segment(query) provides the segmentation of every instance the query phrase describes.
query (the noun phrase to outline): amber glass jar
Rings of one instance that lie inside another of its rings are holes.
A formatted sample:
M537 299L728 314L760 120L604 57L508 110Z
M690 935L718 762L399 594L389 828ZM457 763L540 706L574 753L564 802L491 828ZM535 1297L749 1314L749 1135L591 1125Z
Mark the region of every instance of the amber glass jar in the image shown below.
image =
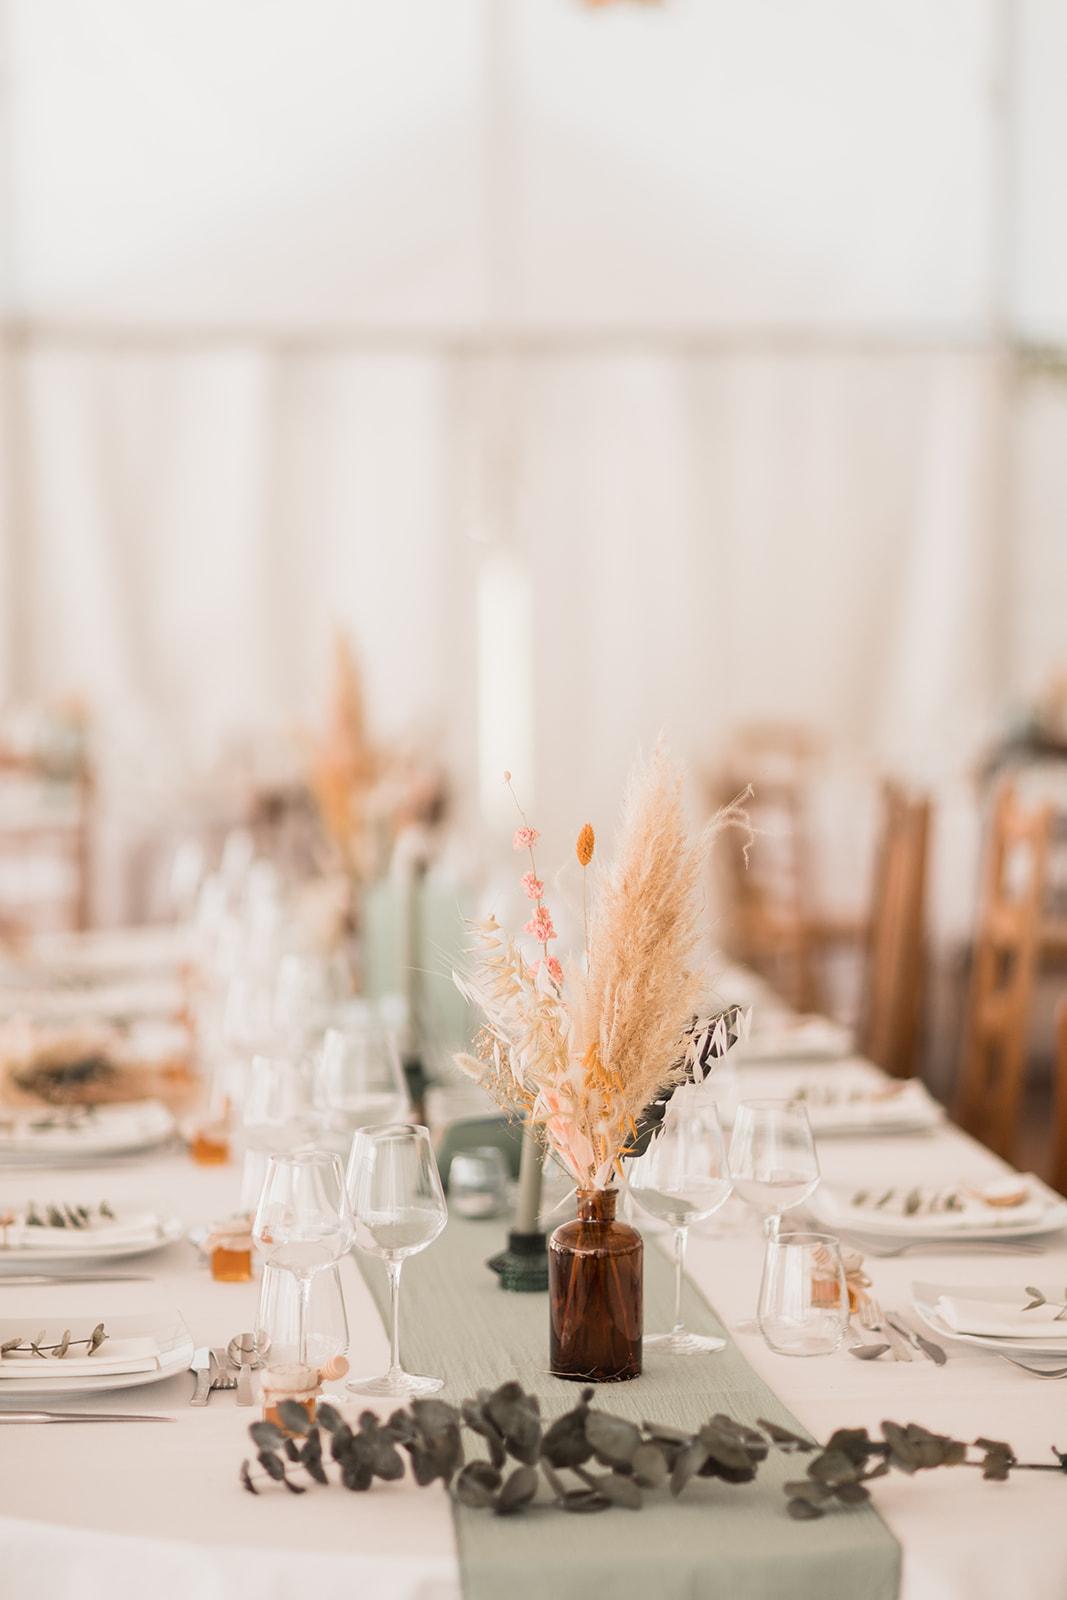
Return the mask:
M617 1190L578 1190L578 1218L557 1228L549 1241L550 1370L556 1377L593 1383L630 1380L642 1371L643 1291L643 1242L638 1231L615 1218Z

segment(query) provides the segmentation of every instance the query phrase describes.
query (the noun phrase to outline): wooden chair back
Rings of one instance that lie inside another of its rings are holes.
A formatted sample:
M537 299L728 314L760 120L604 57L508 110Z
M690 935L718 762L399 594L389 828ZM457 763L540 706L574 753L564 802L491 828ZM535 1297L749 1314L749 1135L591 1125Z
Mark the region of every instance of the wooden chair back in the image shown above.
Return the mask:
M931 805L927 796L911 795L895 782L883 785L881 833L875 867L857 1042L860 1051L894 1077L907 1078L916 1074L921 1050L925 987L925 913L927 860Z
M1053 1144L1050 1177L1053 1186L1062 1194L1067 1195L1067 998L1059 1003L1056 1013L1056 1053L1054 1071L1054 1103Z
M998 1154L1010 1159L1014 1149L1024 1094L1032 995L1041 939L1052 809L1048 804L1024 809L1011 785L1003 785L995 798L987 842L963 1051L958 1084L956 1114L960 1124Z
M746 806L755 834L747 865L739 847L720 853L725 871L733 954L766 977L791 1005L803 1013L820 1009L820 988L811 919L810 845L805 799L815 745L803 729L768 724L752 726L738 733L726 769L718 775L711 797L714 807L729 803L751 782L753 793Z
M63 784L43 786L33 764L0 749L0 938L12 941L39 931L75 931L88 927L90 886L91 776L85 767ZM30 884L28 890L17 886L20 879ZM5 787L12 803L5 806Z

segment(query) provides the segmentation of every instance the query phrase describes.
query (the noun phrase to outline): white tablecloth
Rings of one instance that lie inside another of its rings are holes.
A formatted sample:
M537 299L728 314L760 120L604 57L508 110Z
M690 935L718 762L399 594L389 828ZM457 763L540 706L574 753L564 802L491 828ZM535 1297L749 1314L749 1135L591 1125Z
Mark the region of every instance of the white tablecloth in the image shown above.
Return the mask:
M192 1378L186 1376L79 1406L165 1412L178 1419L168 1426L6 1427L0 1434L0 1600L286 1600L303 1591L321 1600L459 1600L450 1506L441 1489L418 1490L407 1481L355 1496L335 1488L253 1499L239 1487L236 1471L249 1446L245 1429L253 1413L237 1409L232 1393L215 1394L206 1409L189 1409ZM1067 1481L1055 1474L1022 1474L1005 1484L984 1484L973 1470L945 1470L909 1478L896 1474L875 1485L876 1502L903 1545L903 1600L1062 1600L1067 1591ZM913 1420L969 1440L981 1434L1009 1440L1023 1459L1048 1460L1053 1443L1067 1448L1067 1389L1013 1369L995 1357L953 1345L949 1365L861 1363L844 1352L826 1359L791 1359L771 1354L758 1335L738 1334L742 1351L801 1421L821 1438L837 1426ZM190 1246L180 1243L142 1261L152 1283L29 1289L0 1287L0 1331L5 1315L110 1317L148 1305L180 1308L197 1343L218 1344L253 1323L257 1288L213 1283ZM237 1202L237 1169L197 1169L183 1156L169 1156L116 1170L2 1175L1 1198L169 1202L190 1224L223 1214ZM827 1139L821 1151L824 1174L851 1182L982 1180L1002 1169L994 1158L949 1128L919 1138ZM907 1308L910 1281L935 1277L958 1283L1067 1283L1067 1236L1058 1236L1045 1257L919 1256L868 1263L883 1306ZM761 1247L755 1230L723 1220L723 1233L691 1239L692 1274L730 1326L752 1315L758 1286ZM387 1356L385 1334L353 1262L343 1266L355 1370L382 1370ZM769 1088L776 1068L753 1068L751 1082ZM548 1317L545 1303L531 1298L530 1315ZM487 1247L501 1229L486 1223Z

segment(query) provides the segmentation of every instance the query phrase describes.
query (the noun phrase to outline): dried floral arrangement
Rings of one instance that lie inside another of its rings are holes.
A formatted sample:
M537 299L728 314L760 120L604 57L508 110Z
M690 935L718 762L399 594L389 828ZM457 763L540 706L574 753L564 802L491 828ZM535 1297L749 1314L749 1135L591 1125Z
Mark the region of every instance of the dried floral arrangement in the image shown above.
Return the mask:
M590 823L582 826L575 848L581 871L585 956L562 962L550 948L558 938L534 851L540 835L522 811L512 846L530 862L521 882L533 909L523 931L541 950L533 959L492 915L474 925L469 967L453 976L459 990L485 1019L472 1052L456 1056L457 1066L483 1086L505 1111L537 1128L580 1189L604 1188L614 1180L623 1157L634 1150L643 1113L687 1076L703 1073L711 1056L723 1053L739 1028L739 1013L711 1013L707 972L701 957L703 894L710 843L726 827L748 828L740 800L720 811L695 839L690 839L684 804L684 773L661 746L630 778L614 863L592 881L596 839Z
M108 1338L104 1324L99 1322L87 1338L80 1340L72 1340L70 1329L64 1330L59 1340L50 1345L44 1343L46 1335L43 1329L34 1339L24 1342L18 1337L0 1342L0 1357L33 1355L43 1359L62 1359L73 1349L84 1347L86 1356L91 1356Z
M239 1476L246 1490L258 1494L257 1484L276 1482L298 1495L312 1482L329 1484L322 1432L329 1436L329 1454L346 1489L364 1492L376 1480L393 1481L405 1476L404 1450L417 1486L424 1487L440 1480L460 1504L505 1515L519 1512L539 1498L543 1484L553 1505L570 1512L597 1512L616 1506L639 1511L646 1492L665 1488L678 1497L694 1477L717 1478L734 1485L752 1482L772 1449L807 1457L805 1476L785 1482L786 1510L796 1520L815 1520L831 1509L860 1505L871 1499L867 1484L896 1469L907 1474L947 1466L978 1468L987 1481L1005 1481L1013 1471L1067 1471L1067 1454L1053 1448L1054 1463L1020 1463L1009 1444L980 1437L970 1445L913 1424L882 1423L881 1438L872 1438L866 1429L837 1429L824 1447L763 1419L750 1428L725 1415L714 1415L696 1432L625 1419L592 1408L593 1389L585 1389L574 1409L545 1426L537 1397L513 1381L454 1406L438 1399L415 1400L384 1422L367 1410L353 1429L333 1406L321 1403L314 1424L301 1404L283 1401L277 1408L285 1429L263 1421L250 1426L261 1474L245 1459ZM465 1461L463 1429L483 1439L489 1457Z

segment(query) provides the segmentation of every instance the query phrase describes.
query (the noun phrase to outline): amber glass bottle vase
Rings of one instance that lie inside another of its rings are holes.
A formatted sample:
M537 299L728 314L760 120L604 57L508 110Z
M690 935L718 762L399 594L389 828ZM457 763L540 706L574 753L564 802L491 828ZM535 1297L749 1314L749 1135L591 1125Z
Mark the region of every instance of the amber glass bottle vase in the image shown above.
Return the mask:
M615 1218L617 1190L578 1190L578 1218L556 1228L549 1243L550 1371L559 1378L593 1383L623 1381L637 1377L642 1369L643 1289L643 1242L638 1231Z

